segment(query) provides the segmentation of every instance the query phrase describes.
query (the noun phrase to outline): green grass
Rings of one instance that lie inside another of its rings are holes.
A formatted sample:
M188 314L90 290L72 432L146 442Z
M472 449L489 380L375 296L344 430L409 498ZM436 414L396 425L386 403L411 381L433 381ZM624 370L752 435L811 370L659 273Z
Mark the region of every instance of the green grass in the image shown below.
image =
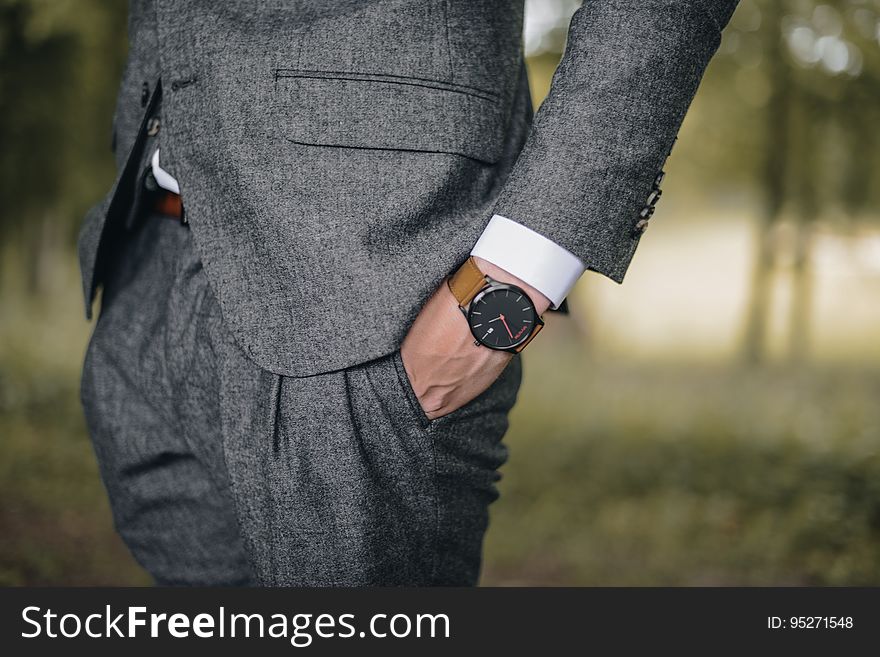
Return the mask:
M643 364L590 360L570 342L546 339L529 349L525 364L525 382L507 440L511 450L487 539L484 584L675 585L880 584L880 371L839 367L745 368L679 363ZM116 537L79 407L77 376L89 328L82 318L73 265L54 291L34 303L21 294L3 293L0 329L0 584L146 584L149 580Z
M658 585L877 585L880 581L880 374L843 369L748 369L690 366L617 366L592 364L577 355L546 351L527 362L527 377L508 439L511 451L487 541L485 584ZM550 363L568 362L562 373Z

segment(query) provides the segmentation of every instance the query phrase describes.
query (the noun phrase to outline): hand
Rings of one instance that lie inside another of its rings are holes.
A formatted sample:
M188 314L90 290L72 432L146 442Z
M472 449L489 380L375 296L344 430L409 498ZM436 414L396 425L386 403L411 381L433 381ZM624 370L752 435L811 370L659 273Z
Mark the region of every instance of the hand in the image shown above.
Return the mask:
M489 387L499 376L511 358L512 354L474 345L474 338L455 298L444 281L424 306L411 327L401 346L401 356L410 382L426 415L432 420L452 412L469 402ZM514 284L524 289L532 300L540 316L550 305L549 299L514 276L484 260L477 258L477 265L482 272L499 281ZM500 321L506 326L503 316Z

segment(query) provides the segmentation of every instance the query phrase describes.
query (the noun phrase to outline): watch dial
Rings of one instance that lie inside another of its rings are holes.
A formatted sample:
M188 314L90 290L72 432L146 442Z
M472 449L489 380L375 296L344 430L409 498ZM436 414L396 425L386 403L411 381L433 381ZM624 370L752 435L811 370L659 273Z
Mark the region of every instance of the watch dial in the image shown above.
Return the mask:
M482 344L490 348L501 350L513 348L523 343L533 331L537 317L532 302L524 292L515 286L502 285L491 288L477 295L471 305L468 314L468 321L474 337Z

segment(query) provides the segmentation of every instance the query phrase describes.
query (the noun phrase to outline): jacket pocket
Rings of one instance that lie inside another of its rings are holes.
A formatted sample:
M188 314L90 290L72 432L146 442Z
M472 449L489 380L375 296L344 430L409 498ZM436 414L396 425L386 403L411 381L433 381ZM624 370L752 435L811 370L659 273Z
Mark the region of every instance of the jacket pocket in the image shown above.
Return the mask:
M360 149L455 154L487 164L496 163L502 155L508 112L501 98L486 90L419 77L278 68L274 73L274 110L281 136L292 143L303 145Z

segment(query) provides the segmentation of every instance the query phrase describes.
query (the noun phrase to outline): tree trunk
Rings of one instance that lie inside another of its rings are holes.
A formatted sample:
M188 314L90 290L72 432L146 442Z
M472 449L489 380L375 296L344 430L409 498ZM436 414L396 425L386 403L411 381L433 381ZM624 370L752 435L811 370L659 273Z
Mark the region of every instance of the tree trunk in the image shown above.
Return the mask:
M766 330L772 278L775 261L775 249L772 238L772 227L775 218L762 217L755 239L755 261L753 265L748 310L742 348L743 359L748 363L753 364L763 361L766 354Z
M812 244L815 224L820 212L820 199L817 192L822 181L821 168L817 160L821 151L817 146L822 143L822 122L818 119L828 110L816 108L816 99L808 99L803 92L798 94L797 133L802 137L792 146L795 153L794 163L797 216L795 237L793 245L793 259L791 287L792 293L788 329L788 360L793 363L803 362L808 357L810 336L813 287L813 279L811 265Z
M811 323L813 288L813 279L810 261L813 231L813 221L808 217L803 217L802 221L798 222L792 275L792 299L789 320L789 333L788 360L793 363L802 363L809 354L809 344Z
M785 2L773 2L763 4L767 29L768 40L765 50L771 92L765 111L764 197L762 210L756 235L755 258L752 274L750 296L741 350L743 359L750 363L760 362L766 358L766 338L770 288L775 262L775 246L773 240L773 229L778 221L785 198L785 190L789 159L788 123L791 109L790 92L791 83L789 70L783 50L781 26Z

